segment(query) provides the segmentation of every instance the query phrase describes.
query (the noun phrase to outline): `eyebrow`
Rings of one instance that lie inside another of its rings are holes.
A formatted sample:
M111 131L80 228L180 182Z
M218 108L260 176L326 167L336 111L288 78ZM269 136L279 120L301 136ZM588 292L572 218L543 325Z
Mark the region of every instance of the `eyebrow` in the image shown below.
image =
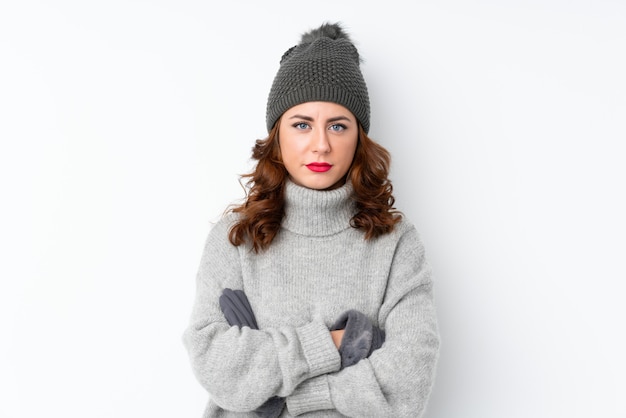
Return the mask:
M340 121L346 121L350 122L351 121L348 117L344 116L336 116L338 117L329 118L326 122L326 123ZM300 119L313 122L314 120L315 119L309 116L296 114L292 116L288 119Z

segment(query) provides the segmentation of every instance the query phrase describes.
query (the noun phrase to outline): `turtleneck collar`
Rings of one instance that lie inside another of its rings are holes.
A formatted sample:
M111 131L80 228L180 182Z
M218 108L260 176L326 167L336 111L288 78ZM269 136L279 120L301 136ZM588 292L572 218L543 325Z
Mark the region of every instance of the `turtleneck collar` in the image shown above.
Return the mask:
M350 220L355 213L355 205L351 197L353 190L351 183L347 182L343 186L333 190L324 191L312 189L297 185L291 181L287 181L285 193L285 215L281 224L285 229L298 234L310 236L327 236L337 233L350 227Z

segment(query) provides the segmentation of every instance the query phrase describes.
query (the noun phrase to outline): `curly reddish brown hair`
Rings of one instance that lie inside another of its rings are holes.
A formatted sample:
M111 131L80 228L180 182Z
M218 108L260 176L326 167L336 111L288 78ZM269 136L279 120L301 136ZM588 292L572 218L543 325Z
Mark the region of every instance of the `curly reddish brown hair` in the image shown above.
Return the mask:
M284 195L285 185L289 175L282 161L278 138L280 118L270 132L267 138L257 140L252 150L252 158L258 162L252 172L242 175L242 179L247 179L247 195L244 204L232 207L230 211L240 214L239 220L230 228L229 239L233 245L238 246L249 240L255 253L267 249L279 231L284 214ZM366 240L391 232L400 220L401 214L394 207L393 187L388 177L391 159L389 151L369 138L359 123L359 134L357 146L352 164L343 181L349 178L353 186L353 198L356 203L357 212L351 219L351 226L364 231Z

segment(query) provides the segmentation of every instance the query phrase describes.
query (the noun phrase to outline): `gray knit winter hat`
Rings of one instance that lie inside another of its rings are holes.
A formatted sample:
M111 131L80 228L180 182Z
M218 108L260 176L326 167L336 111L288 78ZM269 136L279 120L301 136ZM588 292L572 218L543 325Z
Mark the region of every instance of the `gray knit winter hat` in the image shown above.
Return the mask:
M311 101L327 101L339 104L350 110L361 124L365 132L369 132L370 110L367 86L360 70L360 57L357 49L341 26L337 24L324 23L318 28L303 34L300 43L286 51L281 58L280 67L276 75L268 97L266 118L268 132L284 112L295 105Z

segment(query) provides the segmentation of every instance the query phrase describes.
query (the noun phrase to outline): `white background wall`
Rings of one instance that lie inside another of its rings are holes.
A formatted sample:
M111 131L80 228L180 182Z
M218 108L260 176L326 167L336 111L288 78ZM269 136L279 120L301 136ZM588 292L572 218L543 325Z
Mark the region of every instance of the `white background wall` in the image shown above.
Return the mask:
M625 224L626 6L622 1L353 1L68 1L3 1L0 7L0 213L0 417L200 417L207 396L194 379L181 340L191 308L196 270L206 233L225 207L243 196L237 176L250 168L249 151L255 139L265 136L265 101L282 52L298 42L301 33L326 21L343 21L361 50L372 103L372 136L392 152L397 206L419 226L434 266L442 342L439 372L427 416L433 418L625 417Z

